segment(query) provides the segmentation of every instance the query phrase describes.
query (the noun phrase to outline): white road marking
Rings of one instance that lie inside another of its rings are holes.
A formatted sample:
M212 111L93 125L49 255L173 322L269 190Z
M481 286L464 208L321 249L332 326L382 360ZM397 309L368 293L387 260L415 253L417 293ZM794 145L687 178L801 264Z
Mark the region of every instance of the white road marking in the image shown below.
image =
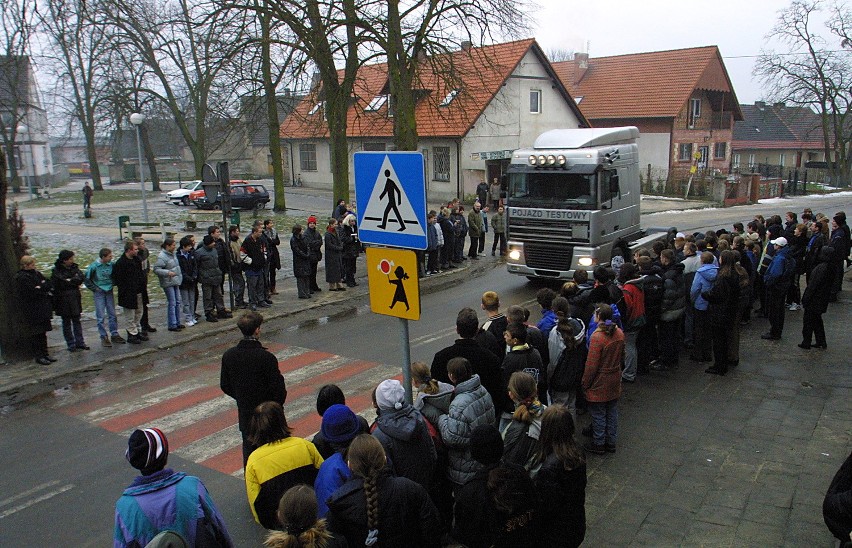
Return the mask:
M55 496L74 488L74 484L68 484L62 486L59 488L22 503L16 506L0 512L0 520L32 506L38 503L49 499ZM53 485L60 482L52 482ZM20 498L20 494L19 496L11 498Z

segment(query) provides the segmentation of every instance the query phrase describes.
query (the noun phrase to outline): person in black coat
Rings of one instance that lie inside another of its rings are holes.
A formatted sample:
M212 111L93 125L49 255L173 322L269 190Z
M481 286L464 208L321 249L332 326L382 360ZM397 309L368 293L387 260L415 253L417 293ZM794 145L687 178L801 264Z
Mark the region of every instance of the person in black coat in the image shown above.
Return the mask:
M314 216L310 216L307 221L307 228L304 232L304 237L308 245L310 257L311 274L309 280L311 293L321 292L321 288L317 284L318 263L322 258L323 235L320 234L317 229L317 218Z
M356 262L361 250L361 244L358 235L355 216L350 214L345 217L343 222L340 226L340 240L343 247L342 253L342 257L344 280L348 287L354 287L358 285L355 279L356 269Z
M30 339L31 350L36 362L42 365L48 365L57 360L49 355L46 332L51 330L52 307L51 300L51 284L36 268L36 260L31 256L25 255L20 260L21 269L15 274L16 293L27 331L21 334Z
M276 287L276 282L277 270L280 270L282 266L280 255L278 248L281 242L277 231L274 225L274 221L270 219L266 219L263 224L263 233L267 242L268 258L267 263L268 271L266 281L267 291L269 295L273 295L277 294Z
M850 536L852 532L852 454L850 454L837 472L828 489L823 502L823 516L826 524L833 535L840 540L840 548L849 548L852 544Z
M832 246L823 246L820 250L816 265L812 268L807 286L802 297L802 303L804 308L802 334L804 339L798 346L803 349L809 349L813 346L819 348L827 348L826 338L822 315L826 312L830 298L835 274L833 264L835 252ZM810 344L814 335L816 340L815 344Z
M147 302L147 275L143 269L138 254L138 245L131 240L125 242L123 255L117 260L113 268L112 277L114 285L118 287L118 304L125 309L127 318L126 329L128 337L127 342L133 344L138 344L149 339L140 327L144 306Z
M728 331L733 325L735 329L740 294L739 276L735 268L735 255L733 251L725 250L720 255L720 264L717 276L710 289L701 294L709 302L708 311L714 359L714 365L704 371L708 374L724 375L727 373L729 362L729 349L730 339Z
M500 462L504 444L499 432L493 425L480 425L473 429L471 436L471 454L475 460L484 466L475 476L458 491L455 498L453 539L470 548L487 548L549 546L541 543L541 502L532 481L524 468L514 464Z
M245 266L245 275L249 298L250 308L255 311L258 306L264 308L270 306L265 294L264 276L267 271L266 260L267 251L264 237L262 233L262 226L254 225L251 232L243 242L240 251L240 257Z
M237 345L223 353L220 380L220 387L225 394L235 399L238 407L239 427L243 440L243 454L244 466L255 447L248 439L250 422L255 408L262 402L273 401L283 405L286 400L287 392L284 379L278 368L278 361L274 354L265 349L258 339L263 318L259 313L252 311L243 314L236 323L244 337Z
M62 328L67 347L70 352L89 349L84 340L81 323L82 306L81 302L80 287L84 280L84 274L74 261L75 255L71 250L62 250L59 254L52 273L51 282L53 288L54 310L62 319Z
M293 254L293 270L297 285L298 299L307 299L311 298L310 283L311 270L310 253L308 243L305 239L302 233L302 227L298 224L294 224L292 228L292 235L290 241L290 247Z
M345 484L336 490L328 500L329 512L327 516L329 529L345 537L350 546L372 546L376 548L409 547L440 547L444 529L437 510L425 489L417 483L406 478L393 477L387 467L387 457L379 440L368 434L360 434L350 444L347 454L347 461L353 475Z
M553 548L580 546L584 540L586 528L585 501L585 491L587 483L586 465L583 451L575 441L575 426L570 411L565 406L557 404L547 408L542 416L542 427L540 439L540 467L534 479L540 498L543 502L541 519L543 536L541 545Z
M330 219L324 236L325 254L325 271L326 281L329 285L329 291L344 291L345 289L342 282L343 278L343 269L342 256L343 246L340 239L338 222L334 219Z

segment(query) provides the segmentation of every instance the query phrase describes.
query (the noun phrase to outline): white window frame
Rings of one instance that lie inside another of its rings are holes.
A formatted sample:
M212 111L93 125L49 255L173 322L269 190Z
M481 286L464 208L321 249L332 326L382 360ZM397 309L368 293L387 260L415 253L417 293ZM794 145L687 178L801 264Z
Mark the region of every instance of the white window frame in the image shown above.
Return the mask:
M316 144L314 143L301 143L299 146L299 158L301 171L309 171L314 172L318 170Z
M439 107L445 107L449 106L456 97L457 97L461 90L457 89L452 89L454 90L449 91L445 97L439 105Z
M714 142L713 157L715 159L724 159L727 155L727 142ZM723 152L721 156L717 155L719 146L723 146Z
M681 162L692 161L692 156L694 147L693 143L678 143L677 160ZM682 153L688 149L684 148L689 146L687 155Z
M782 152L783 153L779 153L779 166L782 167L786 167L785 164L786 154Z
M755 160L756 160L755 154L754 153L750 153L748 157L748 168L753 169L756 164Z
M696 124L696 120L701 116L701 98L691 98L689 103L688 122L688 128L694 128Z
M529 94L530 102L530 114L542 114L542 90L538 89L531 89Z
M735 153L734 155L733 153L732 163L732 167L735 168L739 168L740 166L741 158L741 154L739 153Z

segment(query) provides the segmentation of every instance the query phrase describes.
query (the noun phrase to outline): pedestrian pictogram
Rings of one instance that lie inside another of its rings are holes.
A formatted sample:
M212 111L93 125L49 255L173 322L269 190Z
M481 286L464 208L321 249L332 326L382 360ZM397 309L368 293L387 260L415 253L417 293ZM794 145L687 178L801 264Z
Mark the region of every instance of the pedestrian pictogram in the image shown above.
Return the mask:
M356 196L358 216L359 235L362 242L411 249L426 249L426 218L425 185L422 154L415 152L358 152L354 158Z
M384 248L369 247L366 252L368 277L372 312L407 319L418 320L420 315L419 290L419 282L417 274L417 260L415 251Z

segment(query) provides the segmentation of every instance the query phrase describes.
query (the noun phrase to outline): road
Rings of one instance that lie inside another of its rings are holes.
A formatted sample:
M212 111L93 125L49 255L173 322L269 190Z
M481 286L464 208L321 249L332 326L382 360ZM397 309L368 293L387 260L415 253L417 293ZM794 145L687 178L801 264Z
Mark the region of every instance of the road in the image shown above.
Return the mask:
M728 377L708 379L697 366L685 365L677 372L646 377L627 388L623 401L620 449L616 456L590 459L588 499L589 545L638 543L664 546L697 543L831 546L830 536L820 524L819 503L834 470L849 452L852 379L846 365L850 345L843 335L850 313L848 296L836 308L841 322L828 322L831 349L801 366L795 347L798 318L791 312L784 346L759 341L760 321L745 329L742 366ZM237 340L236 334L170 348L155 356L126 359L91 380L66 387L0 417L0 453L7 457L0 485L0 546L105 546L111 539L114 502L135 471L122 459L128 433L138 426L158 426L168 433L171 447L170 465L203 478L239 546L259 545L265 532L251 520L241 476L236 410L217 388L220 353ZM323 308L266 325L262 338L277 356L290 392L285 409L295 435L308 436L319 428L313 400L320 385L331 382L341 385L355 411L370 417L370 391L382 379L400 375L399 320L373 314L363 297L334 310ZM467 305L479 310L479 296L487 289L501 294L501 305L527 304L536 319L535 286L498 268L422 299L422 320L410 323L411 357L429 363L435 351L453 342L456 311ZM707 210L645 216L642 220L689 230L712 228L750 219L754 212L774 213L809 205L816 211L852 210L852 196L840 196L725 210Z

